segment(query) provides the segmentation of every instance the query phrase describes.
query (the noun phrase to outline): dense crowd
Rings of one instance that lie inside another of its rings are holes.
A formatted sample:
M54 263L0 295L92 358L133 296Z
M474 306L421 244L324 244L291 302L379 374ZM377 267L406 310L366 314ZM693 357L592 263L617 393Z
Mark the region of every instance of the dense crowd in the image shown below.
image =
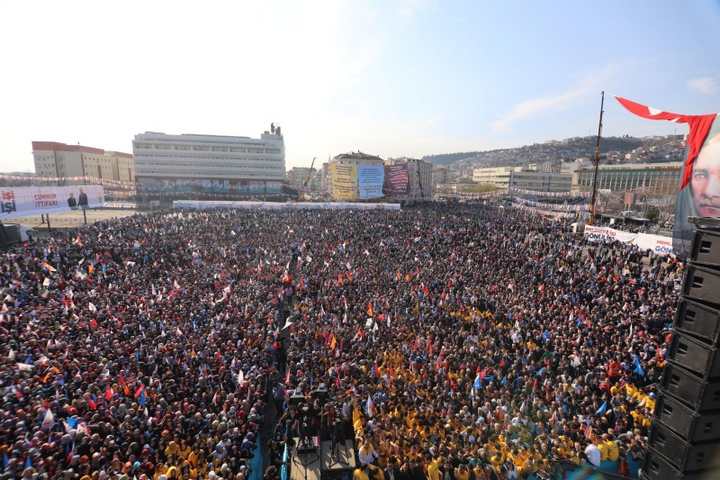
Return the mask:
M103 223L20 247L2 255L0 331L0 451L4 478L133 479L245 478L268 411L284 406L288 390L311 391L324 384L357 436L360 462L371 466L357 474L418 480L508 478L548 471L559 463L616 461L621 471L641 456L654 404L653 386L664 365L668 325L673 315L683 264L618 245L588 245L568 232L570 227L523 212L485 207L436 207L404 211L315 211L179 213L144 215Z

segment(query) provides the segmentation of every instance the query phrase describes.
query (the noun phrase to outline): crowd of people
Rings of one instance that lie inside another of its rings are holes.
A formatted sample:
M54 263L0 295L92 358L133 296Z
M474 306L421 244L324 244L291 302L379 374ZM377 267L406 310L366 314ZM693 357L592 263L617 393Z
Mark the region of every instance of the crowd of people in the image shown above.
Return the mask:
M20 246L2 255L0 325L0 450L3 478L128 479L248 478L249 460L259 449L259 436L271 411L287 408L289 391L308 393L322 386L353 429L365 475L407 480L511 478L547 473L561 463L616 461L619 471L627 473L642 455L654 402L654 384L662 371L683 265L669 257L659 257L622 245L591 245L569 233L569 226L522 211L485 206L435 207L397 211L235 211L147 214L101 223Z

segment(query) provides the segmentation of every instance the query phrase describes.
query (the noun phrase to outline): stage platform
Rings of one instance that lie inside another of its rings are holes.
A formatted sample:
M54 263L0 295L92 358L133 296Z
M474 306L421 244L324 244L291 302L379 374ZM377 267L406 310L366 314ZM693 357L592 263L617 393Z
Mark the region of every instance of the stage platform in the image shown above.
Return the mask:
M351 440L338 444L334 456L331 450L331 441L323 441L315 451L298 454L297 449L298 438L294 438L294 445L290 454L290 480L322 480L347 477L351 478L353 470L356 466L354 445Z

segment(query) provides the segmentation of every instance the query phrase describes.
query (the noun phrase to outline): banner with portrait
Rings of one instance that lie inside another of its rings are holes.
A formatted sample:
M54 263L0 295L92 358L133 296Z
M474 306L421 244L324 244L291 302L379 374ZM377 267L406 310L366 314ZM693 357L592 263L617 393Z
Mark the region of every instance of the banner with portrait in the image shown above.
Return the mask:
M102 186L96 185L73 185L70 186L0 187L0 219L4 220L13 218L91 208L100 207L104 205L104 190Z
M619 103L631 112L643 118L655 120L663 120L687 124L689 129L687 137L687 155L682 170L676 206L675 222L673 230L673 250L677 256L684 258L689 254L691 242L695 234L695 226L689 222L689 217L707 217L716 218L720 217L720 126L716 120L717 114L687 115L669 112L646 106L620 97L616 97Z

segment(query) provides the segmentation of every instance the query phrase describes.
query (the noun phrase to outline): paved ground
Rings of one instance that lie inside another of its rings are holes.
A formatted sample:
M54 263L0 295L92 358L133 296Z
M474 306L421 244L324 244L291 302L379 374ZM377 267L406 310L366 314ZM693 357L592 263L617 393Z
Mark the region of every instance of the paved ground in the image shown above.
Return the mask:
M82 211L70 211L72 212L59 213L50 215L50 223L52 228L68 228L79 227L84 224L84 220ZM132 215L139 212L131 209L94 209L86 211L87 219L88 224L115 218L120 218ZM48 225L41 222L40 214L35 216L17 218L7 223L17 223L22 224L37 230L46 230Z

